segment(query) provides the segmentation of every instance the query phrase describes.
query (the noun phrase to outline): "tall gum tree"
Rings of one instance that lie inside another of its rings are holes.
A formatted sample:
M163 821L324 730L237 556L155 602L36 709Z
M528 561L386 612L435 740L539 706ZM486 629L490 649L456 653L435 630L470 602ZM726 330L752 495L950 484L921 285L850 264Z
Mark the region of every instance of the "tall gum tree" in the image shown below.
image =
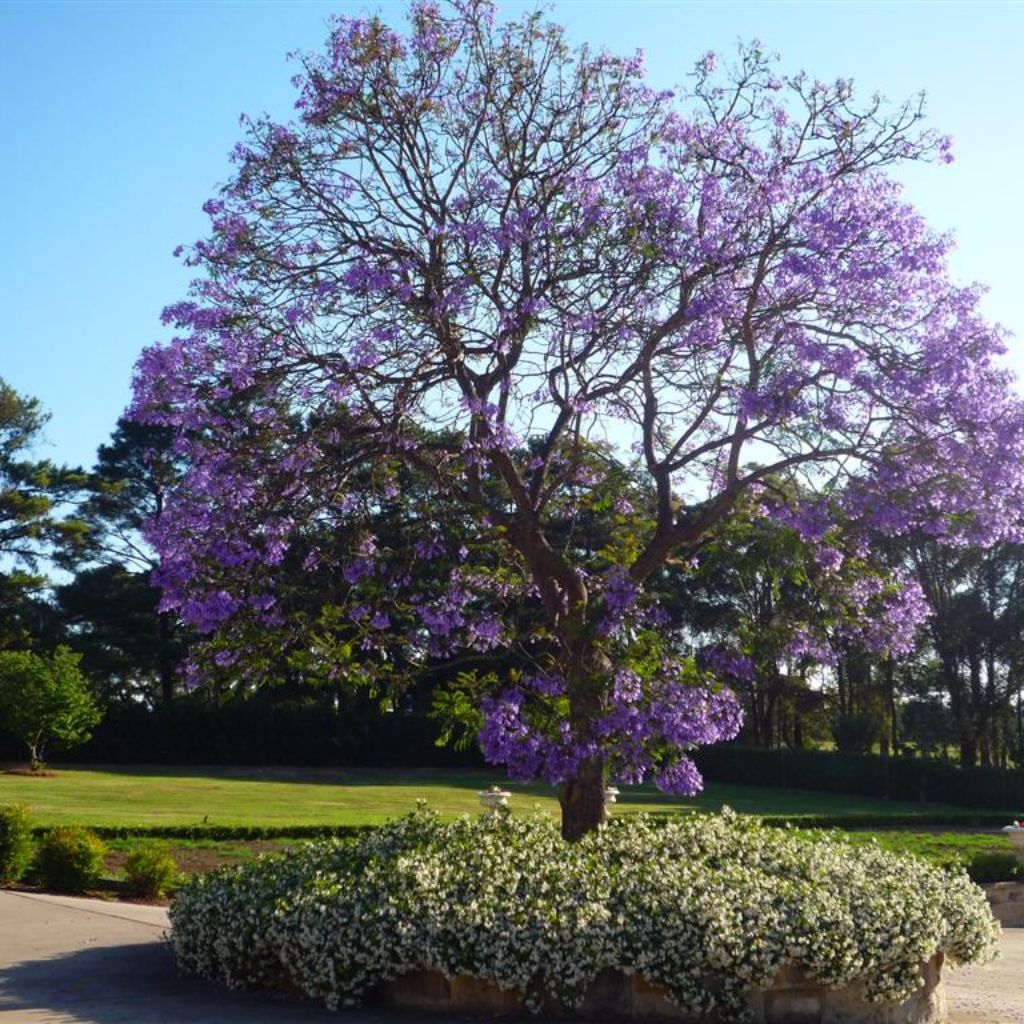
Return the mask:
M866 481L848 515L871 518L887 530L956 528L976 539L1005 531L1019 505L1021 412L997 364L1003 338L977 312L978 289L957 287L947 274L948 239L929 231L887 174L900 161L950 157L947 141L921 131L921 105L856 100L850 82L781 75L760 48L746 48L722 71L708 54L684 91L658 93L645 83L642 58L570 48L561 29L538 14L503 24L484 0L448 4L413 3L404 33L378 20L336 19L324 53L300 57L296 123L249 120L230 181L207 206L213 229L186 257L200 271L189 298L164 312L177 336L146 351L138 364L134 415L174 427L189 471L154 531L166 604L203 630L245 613L276 622L272 572L304 526L357 525L409 470L431 484L446 518L430 523L442 548L454 517L474 533L487 564L472 555L435 590L415 592L405 558L430 559L430 544L386 551L367 530L339 568L339 605L361 629L368 662L380 636L398 634L423 657L509 644L522 666L483 696L480 741L487 756L518 776L543 776L560 786L564 836L574 840L602 823L604 782L652 776L666 790L692 793L701 782L686 750L736 733L736 700L686 659L654 596L667 562L689 558L747 489L789 474L819 493L852 476ZM601 506L592 452L601 448L635 460L648 499ZM576 545L565 525L579 509L602 509L621 526L619 540L596 552ZM818 505L793 512L813 536Z

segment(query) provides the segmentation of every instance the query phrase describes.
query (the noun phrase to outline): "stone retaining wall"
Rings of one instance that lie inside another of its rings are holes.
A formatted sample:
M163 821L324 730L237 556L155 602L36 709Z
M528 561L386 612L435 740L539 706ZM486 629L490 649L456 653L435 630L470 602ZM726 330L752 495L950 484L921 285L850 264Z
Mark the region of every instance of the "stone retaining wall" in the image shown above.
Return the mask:
M1024 883L1014 882L1003 882L983 886L994 916L1004 925L1024 925Z
M938 1024L945 1020L945 1002L941 979L942 953L921 967L922 987L904 1002L868 1003L865 998L862 981L835 990L810 980L796 965L783 969L768 990L752 992L747 997L756 1024ZM526 1015L520 991L502 989L491 982L465 975L448 978L439 972L417 970L378 987L375 1002L391 1007L424 1012L507 1017ZM606 969L596 977L575 1017L600 1017L624 1020L657 1019L696 1024L698 1019L690 1016L669 1000L664 989L639 976ZM559 1006L545 1007L545 1016L562 1016ZM700 1024L715 1024L717 1017L700 1017Z

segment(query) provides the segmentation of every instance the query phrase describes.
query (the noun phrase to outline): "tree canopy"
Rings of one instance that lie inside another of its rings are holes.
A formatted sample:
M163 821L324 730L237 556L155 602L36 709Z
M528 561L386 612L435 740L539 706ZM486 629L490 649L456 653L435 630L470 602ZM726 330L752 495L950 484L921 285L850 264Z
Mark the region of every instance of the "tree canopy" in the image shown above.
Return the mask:
M297 122L248 121L230 182L207 205L212 230L185 257L200 272L187 299L164 312L175 338L146 350L138 365L134 416L174 429L187 472L151 536L160 553L164 604L204 631L242 615L280 622L272 572L304 538L331 528L349 538L347 549L312 547L309 565L328 552L339 568L338 607L363 628L363 646L383 650L399 636L410 658L508 645L519 663L483 700L482 748L518 776L543 776L560 785L565 836L573 839L602 821L605 775L630 782L650 774L667 790L693 792L700 780L686 750L736 733L739 709L732 695L686 657L680 629L657 605L658 578L667 564L691 558L740 500L788 474L814 496L840 494L841 513L892 534L912 527L980 541L1014 528L1020 503L1022 411L998 362L1004 339L978 312L979 288L957 286L948 273L949 239L928 229L889 173L903 161L949 158L949 142L921 129L922 106L857 99L850 82L782 74L769 54L750 46L724 67L708 54L683 90L660 92L646 84L642 59L573 47L541 13L502 23L487 0L419 1L403 34L376 18L335 20L324 52L301 58ZM413 472L434 497L418 526L430 543L384 547L370 525L406 474ZM635 500L608 501L596 457L626 457L643 480ZM836 503L815 498L789 510L790 521L811 541L825 536ZM578 546L568 521L599 508L616 528L601 550ZM467 558L427 590L409 562L458 557L469 535L486 558Z

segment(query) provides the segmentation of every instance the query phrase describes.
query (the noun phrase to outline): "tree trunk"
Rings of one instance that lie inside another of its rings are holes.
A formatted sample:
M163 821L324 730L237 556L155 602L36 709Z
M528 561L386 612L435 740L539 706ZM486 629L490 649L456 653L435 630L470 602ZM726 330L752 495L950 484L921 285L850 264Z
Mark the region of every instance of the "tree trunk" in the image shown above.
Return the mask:
M771 746L769 720L767 701L768 686L762 677L759 669L751 681L752 697L750 713L748 720L753 732L753 746L767 748Z
M158 619L158 632L160 645L158 658L161 699L165 705L173 699L176 667L170 646L172 635L172 626L170 612L160 612Z
M594 720L600 715L607 690L613 675L613 666L605 652L589 644L585 635L573 643L574 638L565 644L564 674L567 681L572 728L581 743L590 738ZM562 784L559 795L562 817L562 836L566 841L575 842L590 832L597 830L606 821L605 804L605 762L599 754L582 760L575 776ZM583 617L580 613L574 631L578 638L583 631L579 624Z
M960 763L961 767L974 767L977 763L977 740L974 729L972 724L965 723L961 728L960 737Z
M559 797L562 815L561 820L562 837L567 841L576 842L606 822L604 764L599 758L591 758L582 762L577 777L562 784Z
M1015 757L1018 768L1024 765L1024 706L1022 706L1022 690L1019 676L1016 681L1016 744Z
M41 731L34 736L27 739L26 744L29 750L29 763L30 771L34 773L41 771L45 764L43 759L44 755L44 741Z
M893 658L889 657L883 662L881 677L882 699L881 729L879 742L880 746L880 756L887 758L895 751L896 717Z
M836 673L837 693L837 710L836 717L837 719L848 713L846 687L845 666L843 656L840 656L837 661L835 669Z
M895 673L895 665L893 657L889 656L886 663L886 674L888 709L890 728L890 736L894 755L898 755L901 742L898 711L896 696Z
M970 764L964 766L975 766L980 755L982 765L988 766L990 761L987 737L987 727L982 682L980 650L977 645L972 645L968 652L968 658L971 704L971 730L974 750Z
M779 698L777 691L773 691L769 696L766 709L764 725L765 747L771 749L776 748L779 744L777 741L777 714L776 714Z

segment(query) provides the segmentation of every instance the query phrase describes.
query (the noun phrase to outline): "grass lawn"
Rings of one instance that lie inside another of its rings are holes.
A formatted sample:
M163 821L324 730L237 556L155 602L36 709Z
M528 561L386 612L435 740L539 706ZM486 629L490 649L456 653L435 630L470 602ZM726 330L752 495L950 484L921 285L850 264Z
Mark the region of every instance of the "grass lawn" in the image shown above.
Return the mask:
M931 833L908 831L889 830L878 832L843 832L844 839L852 844L875 843L885 850L896 853L913 854L944 868L957 868L966 870L973 880L981 884L1000 881L1017 881L1023 878L1022 867L1006 837L997 833L978 834L960 833ZM807 832L809 837L820 833Z
M501 780L484 772L351 770L270 768L264 769L154 767L88 768L56 766L44 777L0 773L0 805L16 802L28 805L35 825L135 826L252 825L262 826L375 824L411 811L419 798L443 816L480 812L476 791ZM711 783L696 799L669 798L649 786L625 788L614 813L719 810L725 803L740 812L767 816L826 815L833 816L870 815L910 824L931 814L964 815L964 810L937 804L900 803L824 793ZM557 804L552 787L542 784L504 783L512 792L512 811L529 812L535 808L556 815Z

